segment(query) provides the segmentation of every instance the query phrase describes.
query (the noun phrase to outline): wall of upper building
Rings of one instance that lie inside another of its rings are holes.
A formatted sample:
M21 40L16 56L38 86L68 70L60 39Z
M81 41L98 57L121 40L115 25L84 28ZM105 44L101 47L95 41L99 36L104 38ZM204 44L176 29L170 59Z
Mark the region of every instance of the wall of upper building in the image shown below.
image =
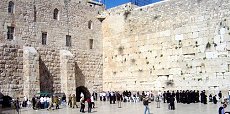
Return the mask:
M25 68L23 61L25 59L22 55L26 51L23 51L23 46L34 47L37 51L39 55L39 68L40 88L41 91L56 92L62 92L61 87L60 50L68 50L73 54L75 67L75 72L76 86L86 86L92 91L101 91L102 89L102 39L101 22L96 16L104 9L101 4L93 3L88 3L87 0L0 0L0 47L2 51L0 53L0 80L0 91L5 95L9 95L15 97L23 97L24 92L23 87L25 86L24 73L22 70L31 70ZM70 39L68 45L66 39Z
M64 48L71 48L90 51L95 51L99 53L102 48L101 23L96 17L101 10L103 10L102 6L86 3L86 1L72 0L11 0L0 0L0 16L1 14L0 23L1 24L0 31L0 39L2 43L16 43L21 45L25 45L37 47L54 47L59 49ZM71 38L69 44L66 43L66 38L68 34ZM42 37L46 37L46 41L42 41ZM91 50L90 48L90 42L93 43ZM10 2L13 2L12 7L10 6ZM13 34L12 37L8 34ZM70 44L72 46L66 46Z
M104 67L103 72L103 90L125 90L127 89L132 91L172 89L187 89L226 90L230 87L229 83L230 75L229 59L230 33L229 27L230 27L230 0L169 0L167 1L163 1L142 7L128 9L124 8L129 6L122 5L116 9L126 9L119 11L108 10L106 19L103 22L102 31L103 29L103 63Z

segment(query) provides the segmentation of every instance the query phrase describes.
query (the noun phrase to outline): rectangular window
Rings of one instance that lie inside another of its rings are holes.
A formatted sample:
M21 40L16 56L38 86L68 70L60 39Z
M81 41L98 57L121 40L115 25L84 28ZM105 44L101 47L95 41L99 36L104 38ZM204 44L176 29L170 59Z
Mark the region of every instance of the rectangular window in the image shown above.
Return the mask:
M47 38L47 32L43 32L42 35L42 45L46 45L47 43L46 44Z
M7 39L12 40L13 40L14 32L14 27L8 26L7 29L8 29L7 34Z
M93 39L90 39L89 42L89 48L92 49L93 49Z
M70 35L66 35L66 46L71 46L71 36Z

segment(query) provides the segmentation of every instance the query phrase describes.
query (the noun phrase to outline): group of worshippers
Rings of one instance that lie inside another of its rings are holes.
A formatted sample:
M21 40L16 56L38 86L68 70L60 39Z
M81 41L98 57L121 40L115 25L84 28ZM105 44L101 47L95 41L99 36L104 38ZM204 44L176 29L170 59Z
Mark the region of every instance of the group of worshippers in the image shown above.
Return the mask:
M163 95L163 99L164 103L169 103L169 109L171 110L175 110L175 101L177 101L177 103L183 103L185 104L196 103L200 102L204 104L207 104L207 99L208 101L207 96L205 90L201 91L201 92L193 90L177 90L176 92L172 91L173 92L166 91L168 92L164 91ZM217 99L215 94L213 97L211 93L209 96L209 102L214 102L212 103L217 104ZM221 102L222 96L221 90L218 94L220 100Z
M212 96L212 94L210 94L209 97L209 102L214 102L212 103L217 104L217 95ZM218 97L221 102L223 102L222 99L223 95L222 97L222 92L220 91L219 90Z
M58 96L47 96L43 97L45 96L38 97L34 96L32 99L32 105L34 110L43 109L48 109L46 110L54 109L52 110L57 109L59 109L60 104L64 102L66 102L66 97L64 94L62 97Z
M114 93L113 91L103 92L99 93L100 99L100 101L110 101L110 104L115 104L116 100L118 103L118 107L121 108L121 102L132 102L136 103L143 100L144 97L145 99L145 96L149 96L148 97L152 102L154 99L154 94L150 91L142 91L141 95L139 92L133 92L133 93L129 91L125 90L127 91L119 92L115 91Z
M122 100L122 96L119 92L115 92L111 91L110 93L109 90L106 94L106 92L103 92L99 93L100 101L110 101L110 104L115 104L116 101L121 101Z
M168 92L164 91L163 96L163 100L165 104L167 100L167 103L172 103L173 106L175 99L177 102L178 103L182 103L186 104L185 103L189 104L191 103L195 103L199 102L199 91L185 90L187 91L183 90L177 90L176 92L172 91L173 92L166 91ZM208 96L205 96L205 91L202 91L202 96L203 96L201 100L203 101L201 102L208 102L203 99L204 98ZM173 107L172 107L173 109L175 108Z

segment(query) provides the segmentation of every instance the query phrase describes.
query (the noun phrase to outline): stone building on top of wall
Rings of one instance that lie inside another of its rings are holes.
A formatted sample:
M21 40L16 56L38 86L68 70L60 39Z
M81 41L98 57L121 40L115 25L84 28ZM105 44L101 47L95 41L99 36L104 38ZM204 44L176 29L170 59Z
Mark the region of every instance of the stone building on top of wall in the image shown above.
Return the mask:
M30 98L34 95L40 92L73 94L76 93L76 88L80 86L85 86L91 91L102 91L102 36L101 27L102 21L97 19L98 14L104 10L104 6L100 3L84 0L1 0L0 3L0 69L0 92L6 95L17 97L27 96Z

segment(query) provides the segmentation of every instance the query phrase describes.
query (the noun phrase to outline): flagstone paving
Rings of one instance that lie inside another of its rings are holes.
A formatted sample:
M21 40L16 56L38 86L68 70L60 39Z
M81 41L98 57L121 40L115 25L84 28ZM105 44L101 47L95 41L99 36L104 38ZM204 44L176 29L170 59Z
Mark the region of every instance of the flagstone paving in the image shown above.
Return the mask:
M210 103L206 105L198 103L196 104L176 104L176 110L168 110L168 105L164 103L161 103L160 108L157 108L156 106L156 102L152 102L150 105L151 114L218 114L218 106L219 108L220 104L214 104ZM98 101L100 102L96 102L96 108L92 110L93 112L91 113L96 114L143 114L144 108L142 102L136 103L122 103L122 108L118 108L117 104L109 104L109 102L102 102ZM64 107L60 108L62 109L49 111L45 110L34 110L26 108L22 109L21 110L20 114L82 114L79 112L79 108L72 109L70 108ZM15 111L3 111L2 114L16 114ZM230 106L226 108L226 111L230 111Z

